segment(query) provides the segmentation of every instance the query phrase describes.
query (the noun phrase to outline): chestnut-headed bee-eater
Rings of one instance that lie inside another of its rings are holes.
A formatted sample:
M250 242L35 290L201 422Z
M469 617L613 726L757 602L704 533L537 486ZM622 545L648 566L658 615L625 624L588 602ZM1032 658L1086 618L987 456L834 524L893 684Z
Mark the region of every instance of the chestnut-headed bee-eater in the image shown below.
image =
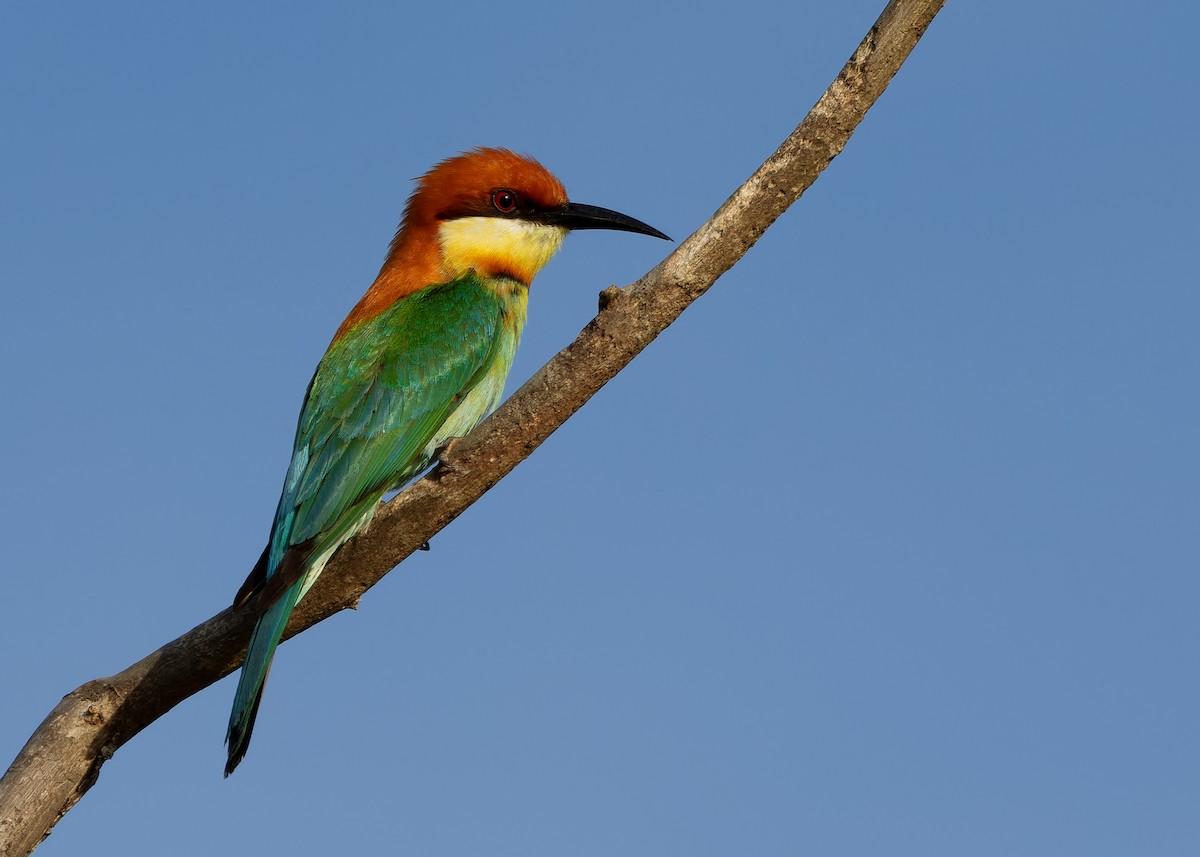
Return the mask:
M318 577L334 552L370 520L381 498L427 468L444 444L469 432L498 405L525 322L529 284L559 248L568 230L617 229L665 238L665 234L631 217L604 208L570 202L560 181L536 161L504 149L480 148L440 162L418 181L378 277L339 327L313 376L301 408L292 456L266 548L234 600L234 607L251 606L259 615L247 649L228 727L226 777L234 770L246 753L271 661L291 612Z

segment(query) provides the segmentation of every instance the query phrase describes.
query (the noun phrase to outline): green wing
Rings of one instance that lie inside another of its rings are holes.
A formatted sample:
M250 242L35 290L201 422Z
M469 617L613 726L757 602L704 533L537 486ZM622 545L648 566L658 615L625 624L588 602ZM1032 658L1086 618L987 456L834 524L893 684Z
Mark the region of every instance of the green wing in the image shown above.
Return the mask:
M504 308L493 292L472 276L427 289L401 300L386 312L348 331L330 346L311 381L299 421L292 459L266 551L237 596L236 605L256 596L261 614L251 637L230 716L226 777L246 753L270 663L293 608L305 591L307 575L320 572L324 556L357 529L385 491L411 478L429 462L431 443L463 399L497 362L512 358L503 334ZM455 427L482 417L483 409Z
M268 576L274 573L291 547L308 543L307 555L318 554L344 539L386 491L410 479L429 463L429 445L454 409L491 366L500 338L503 310L499 299L476 278L468 277L418 292L397 302L391 309L347 332L332 345L317 368L300 416L294 452L272 531Z

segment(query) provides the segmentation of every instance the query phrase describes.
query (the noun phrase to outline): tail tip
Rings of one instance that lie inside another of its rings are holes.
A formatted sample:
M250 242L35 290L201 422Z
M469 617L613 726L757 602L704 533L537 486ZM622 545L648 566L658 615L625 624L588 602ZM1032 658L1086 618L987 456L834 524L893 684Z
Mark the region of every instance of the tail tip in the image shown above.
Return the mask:
M240 746L236 743L230 742L226 764L224 770L224 778L228 778L233 773L244 757L246 752L246 747L244 743Z

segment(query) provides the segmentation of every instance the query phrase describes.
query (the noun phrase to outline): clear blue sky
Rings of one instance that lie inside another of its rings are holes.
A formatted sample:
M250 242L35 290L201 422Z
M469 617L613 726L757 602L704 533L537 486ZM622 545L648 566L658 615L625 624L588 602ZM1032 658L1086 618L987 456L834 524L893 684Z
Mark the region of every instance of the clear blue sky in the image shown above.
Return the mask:
M951 2L835 164L731 273L516 472L368 595L358 612L339 616L281 648L248 759L228 782L220 777L231 678L187 701L120 751L40 851L41 855L419 854L424 855L1160 855L1200 853L1200 541L1200 285L1194 4ZM661 7L650 4L313 4L7 3L0 12L0 308L4 417L1 755L5 764L64 692L118 670L226 606L266 539L304 386L332 331L374 275L414 177L440 158L478 144L531 152L561 176L575 200L618 208L684 238L775 148L826 86L883 6L883 0ZM575 234L534 286L528 332L511 380L520 383L589 321L602 287L635 280L668 248L638 235Z

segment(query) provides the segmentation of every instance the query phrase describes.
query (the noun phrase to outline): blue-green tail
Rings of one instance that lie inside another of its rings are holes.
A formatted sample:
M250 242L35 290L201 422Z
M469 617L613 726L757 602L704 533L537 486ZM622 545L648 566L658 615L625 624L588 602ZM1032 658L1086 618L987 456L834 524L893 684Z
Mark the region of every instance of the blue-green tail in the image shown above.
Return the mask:
M261 615L252 633L234 701L226 737L228 756L224 774L228 777L246 754L271 662L289 617L302 592L302 580L295 583Z

